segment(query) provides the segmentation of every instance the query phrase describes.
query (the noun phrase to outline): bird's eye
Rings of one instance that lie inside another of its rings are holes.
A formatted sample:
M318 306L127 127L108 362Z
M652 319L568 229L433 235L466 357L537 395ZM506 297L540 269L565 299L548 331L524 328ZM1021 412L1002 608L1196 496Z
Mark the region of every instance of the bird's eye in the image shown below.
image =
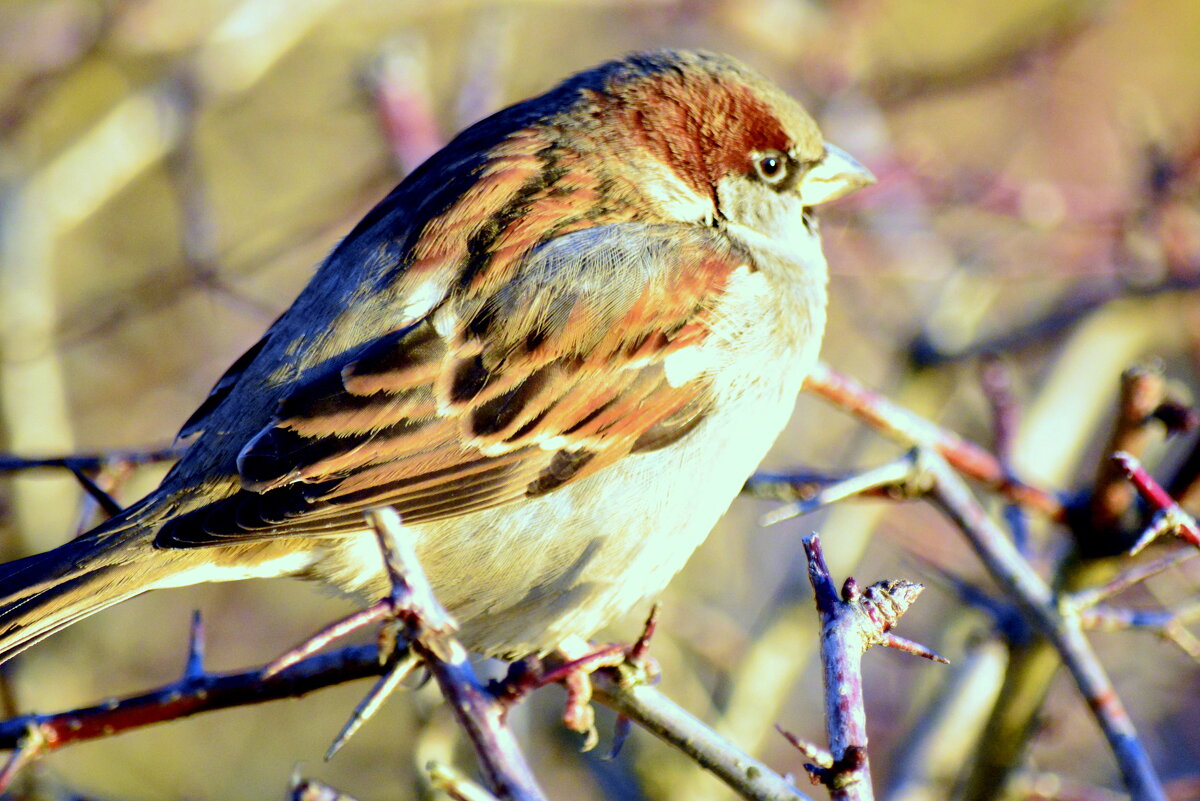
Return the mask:
M778 184L786 178L788 170L788 165L786 156L778 151L772 150L759 154L755 161L755 168L759 177L768 184Z

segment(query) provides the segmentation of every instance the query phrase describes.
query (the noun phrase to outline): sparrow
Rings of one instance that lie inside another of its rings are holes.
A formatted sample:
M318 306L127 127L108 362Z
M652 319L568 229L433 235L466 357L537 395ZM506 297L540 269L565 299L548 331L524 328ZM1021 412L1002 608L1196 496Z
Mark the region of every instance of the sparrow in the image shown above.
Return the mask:
M826 320L827 273L813 208L872 182L869 171L825 140L809 113L766 78L728 56L662 50L609 61L472 125L402 181L332 251L294 303L222 377L179 433L187 448L155 491L91 531L55 549L0 566L0 661L80 619L149 590L278 575L320 580L367 602L388 592L380 551L364 515L379 506L397 509L438 598L459 623L463 645L482 654L511 658L548 652L569 638L585 637L660 591L712 529L787 422L804 378L815 363Z

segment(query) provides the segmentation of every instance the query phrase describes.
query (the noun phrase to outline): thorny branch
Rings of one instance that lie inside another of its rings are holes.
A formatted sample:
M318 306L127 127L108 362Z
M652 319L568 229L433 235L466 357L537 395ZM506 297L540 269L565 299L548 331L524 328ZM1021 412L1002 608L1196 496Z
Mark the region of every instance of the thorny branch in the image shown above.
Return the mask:
M930 497L959 525L991 574L1017 604L1031 624L1052 643L1060 658L1071 672L1109 742L1127 784L1136 799L1163 799L1161 786L1126 711L1084 635L1079 614L1057 603L1056 597L977 502L956 470L985 483L990 489L1035 508L1065 523L1065 510L1057 499L1042 490L1012 483L999 460L986 451L916 417L824 367L815 374L808 387L888 435L924 450L924 469L931 481ZM1176 515L1177 505L1146 475L1138 474L1134 484L1168 515ZM1172 518L1184 521L1174 526L1186 540L1189 531L1187 518Z
M454 636L457 626L436 599L416 557L410 534L403 528L398 514L389 507L369 512L368 519L377 534L392 587L391 594L375 606L401 626L400 635L433 676L456 719L473 746L482 771L492 792L503 801L538 801L545 798L526 762L519 746L506 721L507 708L477 678L466 651ZM389 659L398 643L384 644L383 652Z
M357 645L307 659L269 678L263 678L261 668L229 673L188 672L177 681L147 693L103 702L95 706L56 713L25 715L0 722L0 749L10 749L28 759L80 742L111 736L155 723L179 719L203 712L305 695L318 689L370 676L377 676L382 670L377 647ZM6 770L0 792L12 775Z
M1082 633L1078 616L1063 613L1056 604L1053 593L1015 549L1011 542L984 511L960 477L941 458L930 458L930 468L936 478L932 498L958 525L992 576L1013 598L1040 633L1052 642L1093 712L1113 751L1126 783L1135 800L1165 800L1165 794L1126 710L1090 645Z
M808 756L816 755L821 764L805 764L814 782L824 784L834 801L870 801L874 797L868 757L866 723L860 659L871 645L885 645L945 662L942 658L922 647L894 635L889 631L923 590L921 585L906 581L883 581L872 585L863 593L853 579L847 579L840 595L826 566L818 535L804 539L809 574L821 622L821 657L823 668L827 733L830 745L828 756L785 732L785 736Z

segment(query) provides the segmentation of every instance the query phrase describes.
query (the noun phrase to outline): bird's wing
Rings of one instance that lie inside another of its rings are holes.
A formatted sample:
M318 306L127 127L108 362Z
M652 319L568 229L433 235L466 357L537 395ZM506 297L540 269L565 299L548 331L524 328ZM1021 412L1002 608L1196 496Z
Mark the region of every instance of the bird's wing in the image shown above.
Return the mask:
M361 529L365 509L393 505L408 523L443 519L543 494L600 470L627 455L660 448L689 433L710 408L709 383L702 360L688 359L709 339L722 299L739 276L749 271L747 259L711 228L621 223L584 229L557 237L536 248L485 295L465 287L452 292L421 319L362 348L322 378L298 386L281 402L276 418L244 447L237 462L243 488L233 495L174 518L162 528L155 543L163 547L189 547L302 533L333 533Z

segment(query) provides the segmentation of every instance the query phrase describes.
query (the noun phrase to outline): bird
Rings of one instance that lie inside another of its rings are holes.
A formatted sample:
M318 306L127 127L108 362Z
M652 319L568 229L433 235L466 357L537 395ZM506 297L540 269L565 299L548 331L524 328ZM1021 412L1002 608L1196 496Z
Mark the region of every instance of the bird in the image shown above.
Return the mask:
M542 95L514 104L466 128L405 178L334 247L294 302L225 373L179 433L182 454L156 489L84 535L53 549L0 566L0 661L85 617L148 591L211 582L283 576L317 580L368 603L389 591L378 543L366 521L372 509L393 507L441 604L456 618L465 648L506 659L548 653L570 638L585 637L661 592L725 512L787 422L803 381L816 362L826 320L828 274L814 208L872 183L868 169L825 139L811 116L775 83L731 57L701 52L663 50L630 54L571 76Z

